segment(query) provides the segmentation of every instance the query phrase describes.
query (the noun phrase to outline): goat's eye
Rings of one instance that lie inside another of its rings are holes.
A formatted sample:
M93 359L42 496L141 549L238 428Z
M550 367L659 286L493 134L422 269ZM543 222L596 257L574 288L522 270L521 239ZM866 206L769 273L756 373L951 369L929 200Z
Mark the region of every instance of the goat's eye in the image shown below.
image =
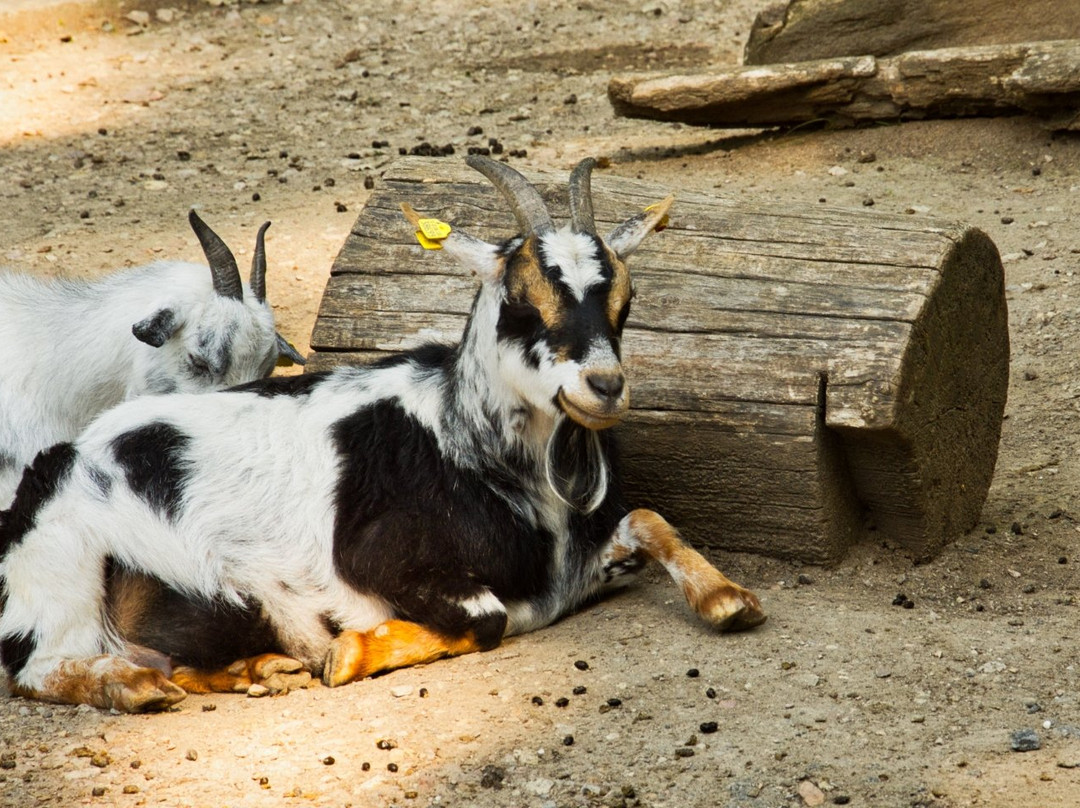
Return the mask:
M190 353L188 357L189 366L193 374L199 376L211 376L211 368L204 358Z

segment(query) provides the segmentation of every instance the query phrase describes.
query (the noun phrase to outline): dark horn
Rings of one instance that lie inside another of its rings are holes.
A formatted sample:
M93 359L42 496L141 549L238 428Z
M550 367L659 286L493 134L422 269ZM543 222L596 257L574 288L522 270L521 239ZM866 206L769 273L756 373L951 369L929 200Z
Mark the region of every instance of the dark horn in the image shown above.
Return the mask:
M211 270L214 289L221 296L238 300L243 300L242 282L234 256L221 238L208 227L192 209L189 214L189 221L201 245Z
M591 194L591 173L596 164L595 158L586 158L577 165L572 172L569 179L569 203L571 215L571 227L574 232L596 236L596 231Z
M255 251L253 257L249 285L257 301L261 303L266 301L266 291L265 276L267 267L264 240L264 234L271 224L268 220L260 228L257 233Z
M481 155L471 155L465 158L467 165L485 175L500 192L509 204L523 234L542 233L553 230L553 223L540 194L519 172L505 164Z

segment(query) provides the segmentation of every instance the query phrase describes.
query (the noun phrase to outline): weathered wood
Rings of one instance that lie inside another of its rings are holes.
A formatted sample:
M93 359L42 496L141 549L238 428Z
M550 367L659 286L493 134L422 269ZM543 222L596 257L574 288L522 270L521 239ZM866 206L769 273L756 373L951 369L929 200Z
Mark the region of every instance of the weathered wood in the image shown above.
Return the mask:
M1074 129L1080 126L1080 39L991 46L974 46L910 52L889 58L860 55L795 63L742 67L707 75L654 77L618 76L611 79L608 89L610 101L618 115L700 124L734 126L772 126L827 120L842 124L869 121L1030 113L1046 117L1053 128Z
M924 219L823 209L755 209L706 195L680 191L668 230L646 241L630 261L637 293L623 342L633 410L620 430L630 501L658 508L699 543L819 562L835 562L868 525L918 558L927 556L974 523L983 502L995 462L1007 381L1008 345L1001 264L992 242L980 231ZM335 263L313 335L310 369L368 361L427 341L458 342L476 286L447 256L421 250L397 208L401 200L490 241L512 235L513 219L486 181L456 162L409 159L392 166L360 215ZM599 174L593 181L596 216L601 231L663 196L667 190ZM555 216L565 215L564 177L534 176Z
M858 55L889 56L909 51L952 47L1080 38L1080 3L1057 0L978 0L788 0L760 12L752 26L744 55L744 65L760 65L808 61Z

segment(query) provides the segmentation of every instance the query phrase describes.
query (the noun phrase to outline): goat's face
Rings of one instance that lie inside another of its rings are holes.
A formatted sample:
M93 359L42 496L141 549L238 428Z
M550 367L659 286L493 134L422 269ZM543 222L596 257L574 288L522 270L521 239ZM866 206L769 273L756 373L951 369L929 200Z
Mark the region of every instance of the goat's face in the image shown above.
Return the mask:
M538 408L556 408L583 426L597 430L615 424L628 410L629 394L621 366L620 340L633 292L626 264L597 237L566 228L524 238L506 257L501 280L502 301L496 326L499 351L503 366L513 370L516 392Z
M265 295L265 258L264 235L269 223L264 224L258 232L249 286L242 282L234 258L222 240L192 210L189 219L202 245L210 266L210 277L202 266L178 264L169 291L176 303L159 308L132 326L134 337L157 350L143 352L129 396L145 393L202 392L243 383L268 376L279 361L303 364L303 359L289 343L275 331L272 313Z
M625 259L662 220L673 200L672 196L620 224L605 238L598 237L593 219L590 186L592 160L583 161L572 173L570 183L571 224L556 231L538 192L518 173L505 164L470 156L469 164L489 177L511 205L524 234L497 248L454 230L443 242L445 248L485 280L471 328L491 329L498 369L493 369L527 405L554 415L560 412L587 429L602 429L616 424L629 408L629 393L621 365L620 340L633 292ZM417 222L417 214L405 206L407 217Z

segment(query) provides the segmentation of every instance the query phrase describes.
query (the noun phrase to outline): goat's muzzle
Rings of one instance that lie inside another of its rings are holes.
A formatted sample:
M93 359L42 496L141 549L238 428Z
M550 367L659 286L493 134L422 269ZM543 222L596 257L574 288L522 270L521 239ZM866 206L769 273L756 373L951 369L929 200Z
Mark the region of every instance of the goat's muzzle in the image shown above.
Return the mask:
M588 429L597 430L608 428L619 422L629 408L629 396L623 373L619 370L607 370L603 371L583 371L581 375L581 383L575 391L568 391L565 387L560 389L558 395L558 403L563 412L574 421Z

